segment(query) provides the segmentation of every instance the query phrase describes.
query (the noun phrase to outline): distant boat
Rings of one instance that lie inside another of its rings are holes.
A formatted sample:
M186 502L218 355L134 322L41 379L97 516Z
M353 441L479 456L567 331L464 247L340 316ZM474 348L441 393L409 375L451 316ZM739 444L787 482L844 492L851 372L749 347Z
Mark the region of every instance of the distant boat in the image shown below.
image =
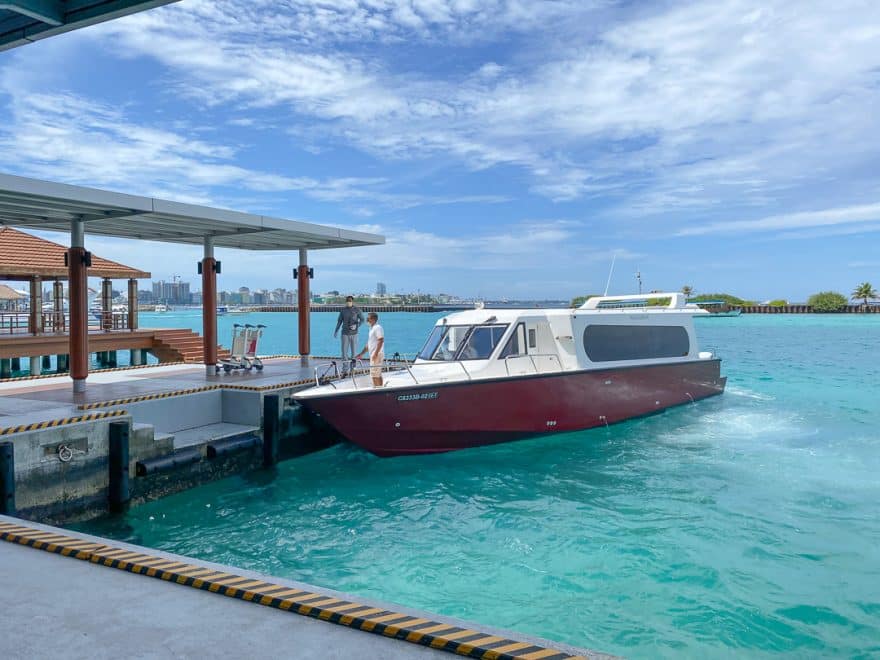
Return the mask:
M223 305L221 305L216 307L216 313L218 316L221 315L225 315L229 311L227 306Z
M227 311L231 314L242 314L249 313L249 310L245 308L237 307L230 307Z
M736 317L742 314L742 308L733 307L724 300L710 300L706 301L696 301L688 303L694 305L709 312L709 316L714 317Z
M161 313L163 313L171 311L171 309L167 304L161 303L160 304L156 304L154 308L154 312Z

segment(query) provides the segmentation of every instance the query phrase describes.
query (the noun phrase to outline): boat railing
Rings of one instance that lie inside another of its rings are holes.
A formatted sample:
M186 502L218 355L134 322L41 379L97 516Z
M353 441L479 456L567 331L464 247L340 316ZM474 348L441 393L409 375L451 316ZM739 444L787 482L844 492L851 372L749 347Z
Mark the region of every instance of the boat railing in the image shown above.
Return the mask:
M369 375L372 366L360 358L352 360L347 373L340 374L338 364L335 360L325 364L316 366L314 370L315 386L328 385L337 390L336 383L346 379L351 379L353 389L358 390L360 387L357 380L357 376ZM414 363L396 354L394 358L384 360L381 367L383 373L405 371L415 384L419 385L423 384L412 370ZM461 361L446 361L434 363L420 363L416 368L431 367L454 364L460 368L468 381L472 380L472 375Z
M522 354L506 356L504 360L506 371L509 377L511 375L510 368L510 360L517 359L523 359L528 358L535 373L543 373L539 368L534 358L539 358L548 359L551 363L555 361L557 368L555 371L563 371L558 355L553 353L538 353L536 354Z
M418 368L427 367L435 367L437 366L455 364L459 366L465 375L468 381L472 380L471 374L461 361L455 360L453 361L431 362L426 362L418 364ZM402 364L415 384L420 385L422 384L416 377L412 369L413 364L406 361Z

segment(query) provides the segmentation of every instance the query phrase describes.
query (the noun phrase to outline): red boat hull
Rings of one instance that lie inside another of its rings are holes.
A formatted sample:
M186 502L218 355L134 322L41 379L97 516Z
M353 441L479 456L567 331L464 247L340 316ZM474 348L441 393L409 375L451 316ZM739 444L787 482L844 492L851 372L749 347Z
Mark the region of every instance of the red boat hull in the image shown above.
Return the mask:
M542 434L593 428L648 414L722 393L727 380L720 375L720 360L714 359L673 364L551 374L447 383L390 390L360 390L349 393L297 399L305 406L322 417L352 442L380 456L444 452L510 441Z

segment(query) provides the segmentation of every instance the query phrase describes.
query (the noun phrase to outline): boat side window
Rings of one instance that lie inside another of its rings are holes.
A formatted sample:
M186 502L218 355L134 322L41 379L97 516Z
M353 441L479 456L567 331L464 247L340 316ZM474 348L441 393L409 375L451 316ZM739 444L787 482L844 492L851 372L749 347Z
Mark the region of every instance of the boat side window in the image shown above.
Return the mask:
M583 344L587 355L592 362L600 362L630 360L639 360L688 356L690 349L690 341L686 329L681 326L594 325L589 325L584 329Z
M499 359L504 359L513 356L526 354L525 341L525 329L523 323L518 323L505 346L499 356Z
M459 351L458 356L458 360L478 360L487 359L492 355L499 344L508 326L506 325L483 325L474 327L463 343Z
M529 348L533 348L533 349L537 347L537 339L536 335L537 331L535 328L530 328L528 331L528 344Z

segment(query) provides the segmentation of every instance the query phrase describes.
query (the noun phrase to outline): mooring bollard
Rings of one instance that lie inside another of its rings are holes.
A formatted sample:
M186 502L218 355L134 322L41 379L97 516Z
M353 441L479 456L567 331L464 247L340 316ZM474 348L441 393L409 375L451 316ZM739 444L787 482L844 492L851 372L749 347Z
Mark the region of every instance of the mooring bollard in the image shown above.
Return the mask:
M15 515L15 491L14 450L12 441L0 442L0 514Z
M265 395L263 399L263 463L264 467L269 467L275 465L278 460L278 448L280 440L280 395Z
M130 429L128 421L117 421L109 423L109 505L110 511L116 513L124 511L128 506L130 499L129 476L129 449Z

